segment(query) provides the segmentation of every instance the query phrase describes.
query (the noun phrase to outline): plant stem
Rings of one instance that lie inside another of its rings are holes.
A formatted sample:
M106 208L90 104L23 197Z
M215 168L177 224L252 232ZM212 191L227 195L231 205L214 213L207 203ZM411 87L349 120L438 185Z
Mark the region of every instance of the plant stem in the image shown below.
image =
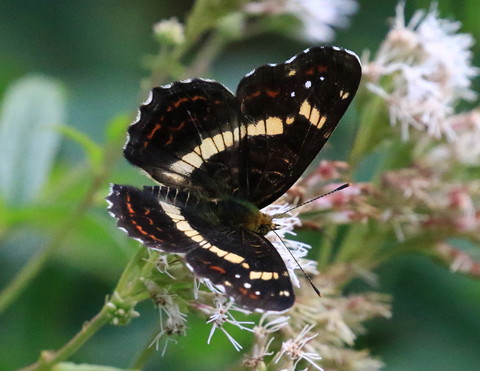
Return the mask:
M320 246L319 247L319 255L317 259L318 265L319 268L323 268L327 267L329 263L332 256L333 250L333 241L336 237L336 228L332 226L326 226L322 232L323 234Z
M79 332L59 350L55 352L45 351L41 352L39 360L33 364L20 371L48 370L57 363L65 360L73 354L87 341L116 315L115 308L121 309L124 314L124 322L119 321L118 324L125 324L135 316L131 315L133 309L138 302L148 299L150 297L143 283L143 279L150 277L155 266L150 261L145 264L146 248L141 248L130 260L122 274L119 280L112 296L102 308L99 313L92 318L89 322L85 324Z
M42 352L39 360L33 364L18 371L50 370L53 365L66 359L75 352L100 329L110 320L110 308L105 304L99 313L83 326L81 330L68 342L62 348L55 352L46 351Z

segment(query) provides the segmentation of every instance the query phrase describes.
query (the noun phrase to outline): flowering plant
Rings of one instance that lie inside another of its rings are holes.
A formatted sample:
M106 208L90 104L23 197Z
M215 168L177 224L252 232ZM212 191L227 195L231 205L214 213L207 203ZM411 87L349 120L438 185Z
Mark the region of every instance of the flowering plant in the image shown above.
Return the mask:
M480 111L459 111L460 104L477 98L470 84L480 71L472 65L473 36L459 32L461 23L441 18L435 5L427 11L418 11L406 22L404 4L400 2L390 29L376 53L365 52L363 56L363 84L354 102L356 117L358 128L346 161L321 161L274 204L262 211L270 215L284 214L292 206L307 202L276 222L279 229L267 236L285 260L298 294L294 307L286 313L251 314L239 307L206 279L193 278L178 257L141 248L129 262L115 288L97 315L59 351L43 351L39 360L25 369L34 370L68 366L60 362L68 358L105 324L124 325L139 316L138 303L151 298L161 314L159 328L133 367L143 368L152 347L167 355L170 346L189 334L189 319L194 316L202 318L211 329L204 343L223 336L243 357L235 367L262 370L286 369L371 370L380 369L384 362L356 344L359 335L366 333L366 321L375 318L391 319L391 296L375 291L375 269L396 255L418 252L471 277L480 276L480 182L478 178L480 167ZM152 76L142 84L147 91L151 86L206 73L215 58L229 43L270 31L292 31L298 37L317 42L333 40L335 28L348 26L348 19L359 7L355 1L271 0L228 2L221 6L214 0L198 0L184 23L174 19L162 20L153 27L160 49L157 54L145 59ZM84 145L93 171L93 182L85 197L46 249L32 260L0 295L0 310L5 308L36 275L47 259L61 245L66 231L72 228L90 206L101 203L112 166L119 156L127 120L117 119L109 127L109 140L104 150L75 130L64 127L56 130ZM7 205L15 190L9 177L17 169L1 167L3 201ZM0 132L0 151L12 150L8 142L13 135L11 127L4 123ZM368 180L356 181L365 161L374 161L376 170ZM373 289L355 292L345 289L355 281L364 281ZM313 247L297 239L296 232L315 235ZM347 189L329 194L331 190L344 182L353 182ZM319 298L310 287L306 274L321 292ZM245 343L235 337L239 333L247 333L250 340ZM53 143L59 138L46 138ZM301 266L306 275L297 271Z

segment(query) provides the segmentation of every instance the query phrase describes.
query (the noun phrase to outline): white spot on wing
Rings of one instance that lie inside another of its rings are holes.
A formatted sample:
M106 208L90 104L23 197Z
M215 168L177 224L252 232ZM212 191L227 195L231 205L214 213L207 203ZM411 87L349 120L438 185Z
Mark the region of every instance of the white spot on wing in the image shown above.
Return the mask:
M288 59L285 63L291 63L298 57L296 55Z
M309 81L304 82L306 83L304 84L307 89L311 87L312 86L312 82L308 80Z
M278 117L270 117L265 120L260 120L253 124L247 125L247 132L249 136L264 135L276 135L283 134L284 129L283 126L283 121Z
M141 114L140 110L137 110L137 112L135 120L133 123L133 124L137 123L140 119L141 118Z
M153 90L151 90L150 89L149 94L147 98L143 103L142 105L147 105L151 103L153 98Z

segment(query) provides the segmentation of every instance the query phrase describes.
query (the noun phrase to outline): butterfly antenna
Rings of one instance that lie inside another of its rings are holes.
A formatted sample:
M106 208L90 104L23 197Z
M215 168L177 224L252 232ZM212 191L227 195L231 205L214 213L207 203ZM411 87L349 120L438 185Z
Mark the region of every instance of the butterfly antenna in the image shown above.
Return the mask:
M333 190L326 193L313 198L299 205L297 205L291 208L280 214L274 216L274 218L283 217L287 215L290 212L295 209L303 206L312 202L316 200L332 194L351 186L351 183L345 183L334 189Z
M272 219L286 216L290 212L295 209L301 207L318 199L327 196L336 192L344 189L350 186L352 183L345 183L331 191L316 197L305 202L299 205L295 206L280 214L272 216ZM277 234L275 230L273 231L282 243L287 251L288 251L293 259L308 281L313 289L320 298L322 296L320 291L315 285L310 277L304 270L301 266L298 261L293 254L288 248L282 238Z
M308 281L315 292L319 297L323 297L320 291L315 285L312 280L310 276L306 273L293 254L288 248L283 240L277 233L274 229L273 231L282 243L293 259Z

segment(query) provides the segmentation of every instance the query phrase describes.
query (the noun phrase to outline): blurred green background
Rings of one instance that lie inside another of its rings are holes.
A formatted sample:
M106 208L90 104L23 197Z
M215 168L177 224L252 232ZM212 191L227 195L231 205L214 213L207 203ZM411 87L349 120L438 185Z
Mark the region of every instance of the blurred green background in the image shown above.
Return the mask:
M180 0L40 1L3 1L0 6L0 96L13 81L30 73L42 74L60 81L65 88L67 99L67 123L100 143L104 141L106 123L120 113L134 117L138 104L145 99L140 92L140 80L149 76L143 65L146 55L155 54L158 47L152 36L152 25L159 20L175 16L183 20L193 2ZM92 208L35 281L0 318L0 370L12 370L35 361L41 349L58 349L79 330L84 322L97 312L112 289L137 244L128 240L116 229L100 199L97 208ZM377 290L393 294L393 319L370 322L368 334L359 340L359 347L368 347L386 363L385 370L480 370L480 282L455 274L418 256L397 258L379 269L380 284ZM144 303L137 309L143 314L126 328L107 326L73 357L71 361L127 367L158 329L158 312L151 303ZM180 338L178 344L170 344L165 358L156 352L149 363L149 370L222 370L239 356L221 333L214 334L211 346L205 345L210 326L192 317L188 321L188 336ZM274 34L231 44L215 63L209 76L224 83L233 90L241 77L257 65L284 60L310 45ZM352 17L350 29L338 31L334 43L361 54L366 48L375 51L388 29L388 18L393 16L396 1L359 1L359 11ZM48 240L55 225L48 218L43 223L19 224L0 241L0 283L2 288L34 252ZM440 15L463 21L462 32L470 32L480 41L480 9L476 0L463 1L447 0L439 3ZM347 121L341 125L322 155L326 158L344 159L355 126ZM63 139L54 172L64 168L81 168L85 160L81 147L70 140ZM109 181L120 183L142 184L147 180L122 160ZM73 207L77 193L84 191L86 184L75 184L57 207L63 210ZM428 1L407 1L407 16L417 9L431 6ZM241 343L248 344L249 334L232 332ZM476 65L480 65L480 49L478 43L474 48ZM54 176L49 186L62 181Z

